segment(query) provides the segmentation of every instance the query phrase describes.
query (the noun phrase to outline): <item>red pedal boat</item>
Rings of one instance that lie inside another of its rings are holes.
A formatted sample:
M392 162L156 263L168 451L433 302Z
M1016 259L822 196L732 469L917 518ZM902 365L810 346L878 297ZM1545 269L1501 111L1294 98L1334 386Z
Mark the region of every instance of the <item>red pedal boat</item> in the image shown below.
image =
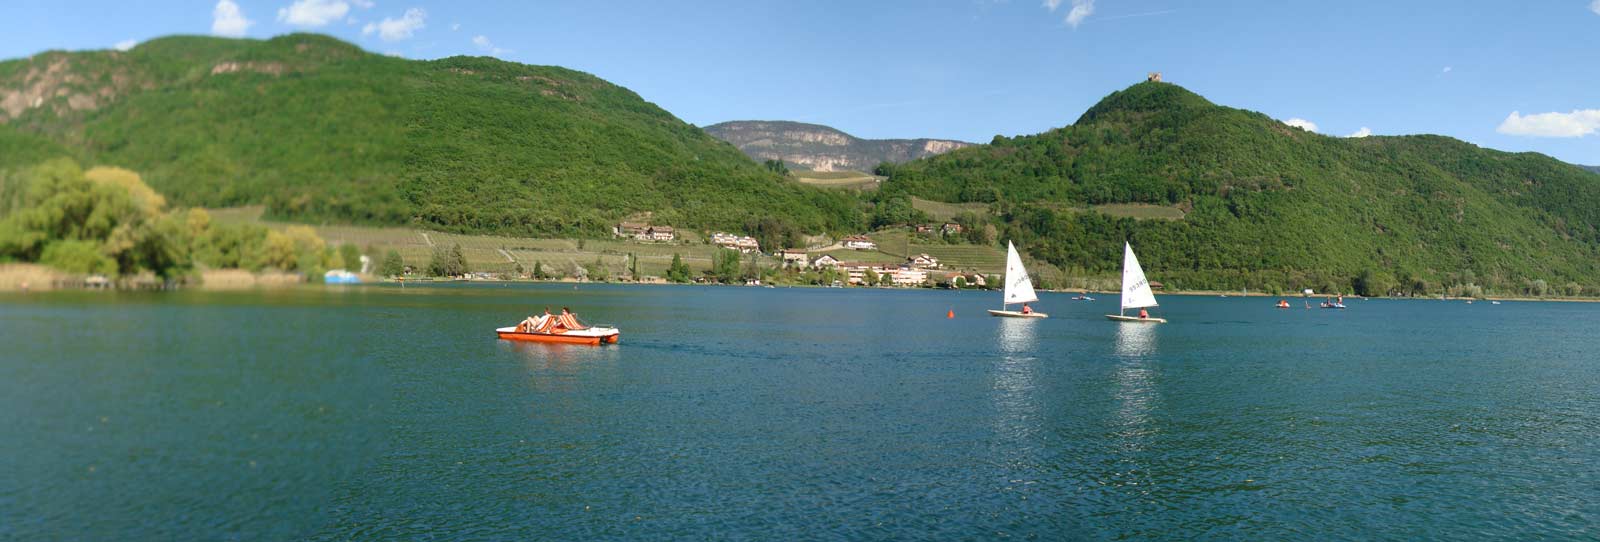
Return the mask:
M596 345L618 343L620 336L620 331L614 327L604 326L597 326L576 330L567 330L559 332L534 332L518 331L516 326L496 328L497 335L501 339L552 343Z

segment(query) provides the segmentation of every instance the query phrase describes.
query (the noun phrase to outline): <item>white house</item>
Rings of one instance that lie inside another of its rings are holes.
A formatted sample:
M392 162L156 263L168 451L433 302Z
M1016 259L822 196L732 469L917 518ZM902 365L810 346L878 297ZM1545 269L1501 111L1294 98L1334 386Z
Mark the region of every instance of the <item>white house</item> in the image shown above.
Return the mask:
M912 266L919 268L938 268L939 264L938 259L925 253L921 253L909 259L908 263Z
M856 236L850 236L843 239L843 246L850 249L861 250L877 250L877 244L865 236L858 235Z
M714 232L712 235L712 243L722 247L735 249L745 253L754 252L759 252L759 244L753 237L736 235L723 232Z
M840 260L829 254L824 254L811 261L812 266L819 269L824 268L837 268L840 264Z

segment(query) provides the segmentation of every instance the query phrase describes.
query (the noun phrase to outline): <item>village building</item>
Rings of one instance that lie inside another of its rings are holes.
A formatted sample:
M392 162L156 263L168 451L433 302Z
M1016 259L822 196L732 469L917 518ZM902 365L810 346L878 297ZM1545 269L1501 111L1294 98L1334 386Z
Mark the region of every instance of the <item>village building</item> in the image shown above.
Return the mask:
M675 239L675 229L669 226L652 226L646 229L645 235L648 239L654 241L671 241Z
M776 255L780 260L783 266L802 268L807 267L809 263L809 256L805 251L794 249L784 249L777 251Z
M714 232L712 235L712 243L716 245L737 250L746 253L755 252L759 252L759 244L753 237L745 236L741 236L724 232Z
M938 268L939 264L938 259L925 253L922 253L908 259L908 264L913 267L926 269L931 268Z
M850 236L843 239L843 246L850 249L859 250L877 250L877 244L865 236L856 235L858 236Z
M841 262L834 256L828 254L824 254L811 261L811 265L817 269L828 268L838 268Z
M634 222L624 221L613 227L614 237L629 238L641 241L671 241L675 239L675 230L670 226L651 225L643 222Z
M941 235L956 235L964 232L964 228L961 224L955 223L944 223L941 228Z

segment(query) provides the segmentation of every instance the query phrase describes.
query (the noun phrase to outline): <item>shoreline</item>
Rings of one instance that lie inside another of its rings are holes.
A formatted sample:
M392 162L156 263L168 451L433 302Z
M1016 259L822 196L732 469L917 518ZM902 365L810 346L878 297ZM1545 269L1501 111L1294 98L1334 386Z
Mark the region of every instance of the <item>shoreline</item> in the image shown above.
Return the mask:
M810 284L788 284L758 285L612 281L580 281L569 278L553 280L518 279L468 280L421 278L405 280L380 279L356 284L337 284L337 286L398 285L413 284L426 285L463 283L484 284L581 284L702 287L836 289L829 286ZM260 290L265 291L324 286L329 284L286 280L293 274L281 273L254 274L227 269L228 280L216 280L183 286L174 290L215 292ZM1459 301L1484 301L1600 303L1600 297L1566 297L1486 296L1482 298L1471 298L1444 296L1412 297L1370 297L1346 295L1347 299ZM1315 294L1276 295L1262 292L1203 290L1160 291L1157 296L1275 298L1282 299L1326 299L1336 296ZM130 291L134 289L39 287L38 283L23 289L16 281L0 280L0 294L48 292L91 291ZM957 289L933 287L876 287L846 286L838 289L965 291L999 291L986 288ZM1121 292L1089 289L1038 289L1053 294L1076 294L1085 293L1096 296L1116 296ZM66 276L51 269L49 275ZM42 266L23 264L38 271ZM237 275L253 275L247 278Z

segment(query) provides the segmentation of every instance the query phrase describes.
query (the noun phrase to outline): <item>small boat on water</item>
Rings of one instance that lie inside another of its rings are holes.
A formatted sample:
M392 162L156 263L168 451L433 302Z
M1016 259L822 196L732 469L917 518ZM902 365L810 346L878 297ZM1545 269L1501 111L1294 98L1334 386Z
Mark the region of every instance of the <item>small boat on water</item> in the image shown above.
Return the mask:
M1151 323L1167 323L1166 319L1144 316L1125 316L1126 309L1143 309L1158 306L1148 281L1129 243L1125 243L1125 252L1120 310L1118 315L1104 315L1110 320L1122 322Z
M618 343L621 333L616 327L608 325L585 325L575 315L568 313L558 315L546 315L538 317L532 317L515 326L497 328L496 332L499 339L549 343L597 345Z
M1003 304L1001 310L988 310L989 315L997 317L1032 318L1047 318L1048 314L1033 311L1025 304L1038 301L1030 279L1013 244L1008 240L1007 264L1004 277ZM1024 311L1014 311L1008 310L1008 304L1024 304Z
M1321 303L1320 307L1324 309L1343 309L1347 308L1343 302L1343 298L1340 297L1335 300L1330 299Z
M1285 299L1280 301L1276 304L1276 308L1282 309L1286 309L1291 308L1289 302Z
M1078 295L1071 298L1072 300L1095 301L1095 298L1091 297L1087 293L1083 293Z

